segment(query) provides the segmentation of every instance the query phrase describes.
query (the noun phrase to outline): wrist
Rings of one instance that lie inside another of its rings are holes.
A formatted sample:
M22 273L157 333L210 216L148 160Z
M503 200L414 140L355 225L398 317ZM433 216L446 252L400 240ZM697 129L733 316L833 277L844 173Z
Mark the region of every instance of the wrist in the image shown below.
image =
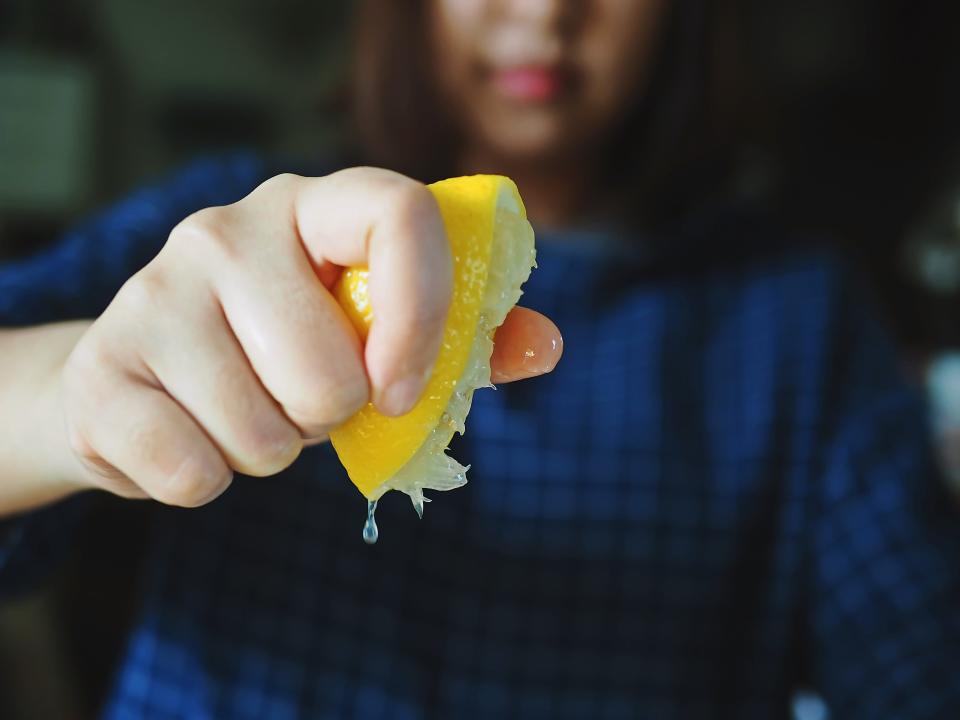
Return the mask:
M16 513L46 504L92 487L89 477L70 449L60 395L60 377L63 364L89 323L76 322L19 330L15 339L7 344L17 358L4 368L17 378L13 388L6 387L3 398L5 407L0 409L0 456L3 460L4 480L0 485L0 515Z

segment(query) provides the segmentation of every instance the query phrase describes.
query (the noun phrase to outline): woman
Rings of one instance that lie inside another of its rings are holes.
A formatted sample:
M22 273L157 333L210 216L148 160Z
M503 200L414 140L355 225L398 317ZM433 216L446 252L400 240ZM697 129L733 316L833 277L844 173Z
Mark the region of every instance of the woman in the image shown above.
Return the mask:
M658 1L424 0L416 13L387 0L366 4L355 87L360 157L425 180L439 175L494 171L515 177L539 232L539 267L526 287L525 301L563 327L568 355L550 376L477 395L467 434L453 453L473 463L468 487L442 497L418 523L403 502L382 503L383 542L371 549L358 542L362 507L326 444L304 450L369 398L387 413L403 413L415 399L434 353L449 286L449 262L435 209L418 183L390 171L353 168L315 178L279 175L255 157L201 165L166 186L149 190L74 233L50 254L0 272L4 318L13 325L84 316L97 320L9 331L3 334L3 397L6 545L0 560L7 588L36 565L37 538L70 507L56 500L90 487L199 509L163 511L156 525L141 607L106 712L115 717L517 717L767 718L784 715L794 686L813 682L840 718L941 717L957 704L960 525L940 497L916 403L898 376L891 347L849 291L843 270L826 254L778 249L773 234L719 208L719 179L730 166L720 68L712 63L715 22L703 4ZM376 325L362 351L326 290L340 266L369 260L381 293ZM553 331L540 316L518 313L497 340L500 378L521 372L514 351ZM239 479L224 493L232 474L274 475L274 480Z

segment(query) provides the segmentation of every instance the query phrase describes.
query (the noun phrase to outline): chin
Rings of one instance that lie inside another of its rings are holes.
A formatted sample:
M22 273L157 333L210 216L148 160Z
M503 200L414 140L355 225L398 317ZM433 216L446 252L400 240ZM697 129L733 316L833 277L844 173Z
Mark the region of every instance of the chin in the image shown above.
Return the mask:
M518 123L511 126L507 125L486 129L486 143L496 154L507 158L528 161L544 161L565 154L571 146L561 129L552 124L536 123Z

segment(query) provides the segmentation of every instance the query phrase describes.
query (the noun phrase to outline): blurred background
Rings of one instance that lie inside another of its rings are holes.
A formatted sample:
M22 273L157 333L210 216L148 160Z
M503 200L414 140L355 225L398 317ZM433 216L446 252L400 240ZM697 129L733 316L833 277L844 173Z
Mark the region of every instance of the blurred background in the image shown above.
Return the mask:
M344 88L350 41L351 2L196 0L137 3L117 0L0 0L0 263L38 251L90 211L197 156L248 147L302 161L331 151L344 131L336 106ZM905 364L930 393L933 425L948 475L960 483L960 3L904 0L739 0L746 68L752 82L752 111L764 120L755 141L757 155L740 179L785 225L837 244L862 269L901 345ZM74 556L44 590L0 608L0 718L93 716L105 691L129 611L135 601L139 538L150 521L149 510L106 501ZM803 717L818 718L815 698L801 701ZM118 553L113 537L125 538Z

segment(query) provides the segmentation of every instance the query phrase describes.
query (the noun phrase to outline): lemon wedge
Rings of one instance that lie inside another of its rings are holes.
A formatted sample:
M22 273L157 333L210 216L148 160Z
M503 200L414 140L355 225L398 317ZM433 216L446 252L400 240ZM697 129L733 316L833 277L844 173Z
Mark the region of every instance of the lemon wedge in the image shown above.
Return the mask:
M445 453L455 431L463 434L474 390L490 386L490 359L493 349L493 334L521 295L521 287L535 265L534 234L515 183L504 176L481 175L444 180L428 186L439 206L453 256L453 291L439 354L423 394L410 412L400 417L385 417L370 403L330 434L330 439L352 482L369 501L375 501L391 489L408 494L418 514L422 516L425 489L445 491L465 485L467 468ZM374 319L367 292L368 274L366 268L345 269L333 292L362 339Z

